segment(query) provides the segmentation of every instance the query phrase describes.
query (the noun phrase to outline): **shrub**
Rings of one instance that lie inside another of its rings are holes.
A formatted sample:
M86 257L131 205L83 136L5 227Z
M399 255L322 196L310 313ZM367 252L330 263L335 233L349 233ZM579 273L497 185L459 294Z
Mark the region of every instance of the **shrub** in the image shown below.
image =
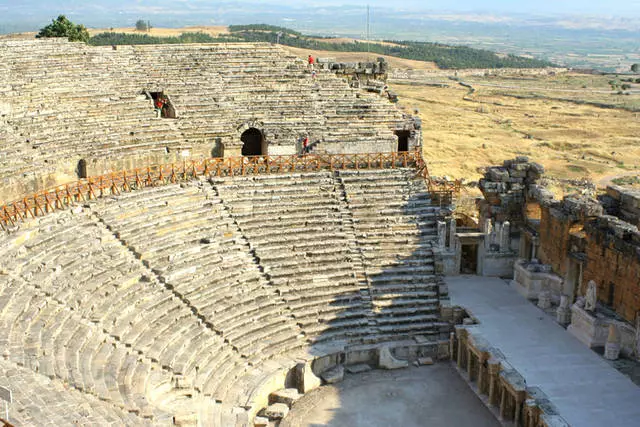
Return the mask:
M36 38L68 37L68 40L72 42L76 41L87 42L90 37L89 33L83 25L77 25L67 19L64 15L60 15L57 19L51 21L52 23L41 29Z

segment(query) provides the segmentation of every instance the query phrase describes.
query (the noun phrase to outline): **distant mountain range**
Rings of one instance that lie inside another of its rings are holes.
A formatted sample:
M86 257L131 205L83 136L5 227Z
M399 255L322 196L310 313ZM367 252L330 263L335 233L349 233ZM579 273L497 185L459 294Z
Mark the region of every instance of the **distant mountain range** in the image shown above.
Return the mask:
M390 3L371 0L371 37L377 39L411 40L463 45L506 53L530 56L570 66L593 67L610 71L628 69L631 63L640 62L640 11L637 17L615 17L604 15L553 15L513 13L421 11L420 1L404 1L395 7L379 7L375 5ZM70 0L0 0L0 34L14 32L34 31L46 25L59 14L64 14L73 21L93 28L132 27L138 19L148 20L155 27L179 27L201 25L221 25L262 23L292 28L305 34L366 38L366 9L364 5L337 5L349 0L298 1L282 0L275 4L255 1L169 0L117 0L101 1ZM492 0L487 4L506 5L505 0ZM536 4L550 5L551 0L537 0ZM557 4L574 3L579 0L566 0ZM612 5L618 5L621 0L609 0ZM451 5L466 3L454 0Z

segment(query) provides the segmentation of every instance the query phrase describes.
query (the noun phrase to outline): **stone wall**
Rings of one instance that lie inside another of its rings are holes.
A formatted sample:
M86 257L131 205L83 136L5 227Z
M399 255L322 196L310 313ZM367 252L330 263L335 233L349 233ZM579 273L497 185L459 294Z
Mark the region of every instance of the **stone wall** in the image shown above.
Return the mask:
M610 216L602 216L585 224L585 230L587 237L586 261L584 271L584 278L581 286L582 296L586 291L586 284L592 280L597 284L597 292L598 300L610 306L627 321L634 322L640 309L640 233L636 227Z
M571 240L572 234L580 234L586 221L590 218L594 218L602 214L603 210L596 200L587 197L567 196L561 201L545 199L541 201L541 218L539 226L539 234L540 244L538 257L543 263L551 265L554 271L563 276L567 273L568 265L568 259L571 253L578 252Z
M613 215L633 225L640 226L640 190L636 190L614 185L607 186L606 195L599 197L605 207L608 214Z
M640 194L636 191L617 186L608 187L606 193L595 199L587 196L575 195L566 196L563 200L556 200L550 192L536 182L543 172L543 168L523 157L505 161L501 167L487 167L484 178L480 180L480 188L485 198L478 203L482 221L492 225L507 221L536 248L526 252L527 244L521 245L520 257L528 261L532 258L536 264L560 276L564 281L560 289L571 298L585 295L587 284L593 280L597 287L597 300L603 308L607 307L614 310L616 315L630 323L634 323L640 310L640 233L637 226L640 216ZM525 288L527 283L518 283Z

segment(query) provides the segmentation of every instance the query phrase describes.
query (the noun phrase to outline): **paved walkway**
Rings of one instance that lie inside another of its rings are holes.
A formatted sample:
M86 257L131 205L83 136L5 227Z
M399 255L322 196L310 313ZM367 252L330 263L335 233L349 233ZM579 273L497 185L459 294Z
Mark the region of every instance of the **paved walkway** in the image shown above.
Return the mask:
M572 336L534 305L519 294L503 280L473 276L447 277L452 304L466 307L481 323L474 327L492 346L498 348L505 356L508 362L523 375L528 386L538 386L556 406L561 416L574 427L640 427L640 388Z

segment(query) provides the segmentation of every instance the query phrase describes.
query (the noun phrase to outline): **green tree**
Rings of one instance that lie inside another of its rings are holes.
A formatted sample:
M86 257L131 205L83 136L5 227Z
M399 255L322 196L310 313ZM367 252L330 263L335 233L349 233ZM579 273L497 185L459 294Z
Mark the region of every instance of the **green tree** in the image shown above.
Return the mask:
M635 73L637 73L640 69L640 64L636 63L635 63L631 65L631 71Z
M135 27L137 31L146 31L149 29L146 21L142 19L138 19L140 20L136 21Z
M88 30L82 25L77 25L67 19L64 15L60 15L57 19L51 21L52 23L41 29L36 38L64 37L68 37L69 41L73 42L76 41L87 42L90 37Z

